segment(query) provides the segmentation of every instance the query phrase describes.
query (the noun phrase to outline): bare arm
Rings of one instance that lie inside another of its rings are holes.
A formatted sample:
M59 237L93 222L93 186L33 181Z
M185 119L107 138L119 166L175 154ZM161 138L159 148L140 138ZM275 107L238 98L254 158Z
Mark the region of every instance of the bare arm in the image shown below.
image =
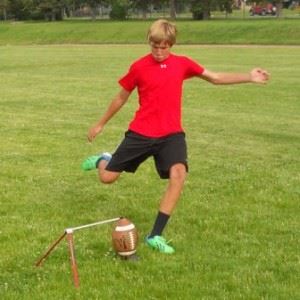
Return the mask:
M220 73L207 70L204 70L204 71L200 77L214 84L230 84L251 83L266 84L269 78L269 73L266 71L259 68L255 68L248 73Z
M122 88L112 101L106 111L100 119L94 126L89 129L88 135L88 139L91 143L95 138L103 129L105 125L121 108L127 101L131 93Z

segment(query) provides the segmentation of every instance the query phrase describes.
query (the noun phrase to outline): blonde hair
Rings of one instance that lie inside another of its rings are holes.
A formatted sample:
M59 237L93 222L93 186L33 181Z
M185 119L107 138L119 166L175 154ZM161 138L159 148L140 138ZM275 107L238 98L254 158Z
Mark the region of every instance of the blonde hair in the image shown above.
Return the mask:
M148 42L151 43L158 43L165 42L170 45L168 46L173 46L176 42L177 29L176 28L175 24L163 19L162 19L155 21L150 27L148 31L147 38Z

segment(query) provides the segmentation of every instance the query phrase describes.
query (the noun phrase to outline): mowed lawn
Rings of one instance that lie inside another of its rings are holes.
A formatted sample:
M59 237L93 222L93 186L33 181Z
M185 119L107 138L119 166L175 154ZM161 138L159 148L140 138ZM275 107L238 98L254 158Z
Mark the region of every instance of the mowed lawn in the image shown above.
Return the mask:
M136 93L92 145L86 142L87 129L99 118L118 89L117 79L128 70L130 62L149 51L146 45L62 46L5 46L0 48L0 136L1 140L0 197L0 299L261 299L300 299L300 255L299 251L300 229L299 207L300 193L300 84L300 47L245 47L175 46L174 52L191 56L209 69L221 71L247 71L258 65L270 71L272 80L267 86L243 85L217 87L195 78L185 83L183 116L189 150L189 174L181 200L165 231L166 238L171 240L176 249L176 255L167 256L152 252L142 243L156 216L160 196L167 182L158 179L151 159L142 165L135 175L125 174L116 185L104 186L98 184L96 172L85 173L79 169L81 162L86 156L103 151L113 151L120 141L137 106ZM111 224L75 232L75 248L81 283L80 290L73 289L67 246L64 240L39 269L34 266L35 261L66 228L125 215L134 222L139 232L138 262L125 262L115 257L111 247Z
M95 22L88 20L68 20L61 22L4 22L0 23L0 45L22 45L75 44L141 44L145 43L146 33L150 25L153 20L139 20L117 21L100 20ZM179 31L178 38L178 43L183 44L237 44L241 45L245 44L284 45L300 45L300 19L256 18L245 20L238 19L234 20L211 20L207 21L177 20L176 25Z

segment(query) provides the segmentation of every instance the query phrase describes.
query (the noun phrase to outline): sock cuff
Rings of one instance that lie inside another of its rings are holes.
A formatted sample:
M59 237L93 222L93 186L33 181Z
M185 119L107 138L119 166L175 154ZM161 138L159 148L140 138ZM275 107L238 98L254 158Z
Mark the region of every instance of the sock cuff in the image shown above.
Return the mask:
M159 214L166 217L170 217L170 214L167 214L163 212L159 211L158 214Z

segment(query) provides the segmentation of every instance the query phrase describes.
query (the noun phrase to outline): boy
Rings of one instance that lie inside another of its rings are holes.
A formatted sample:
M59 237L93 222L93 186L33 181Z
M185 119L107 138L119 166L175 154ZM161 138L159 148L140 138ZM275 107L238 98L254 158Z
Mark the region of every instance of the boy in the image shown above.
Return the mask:
M175 43L177 31L175 25L165 20L158 20L153 23L148 32L148 39L151 49L151 53L141 58L132 64L127 74L119 80L121 88L97 124L89 129L88 138L90 142L101 132L106 124L127 101L132 91L137 87L139 99L139 107L125 134L125 137L112 156L108 153L89 157L82 164L82 170L98 169L99 178L102 183L112 183L117 180L122 171L135 172L139 165L151 156L154 158L156 169L161 179L168 179L167 189L161 199L158 213L152 230L145 240L148 246L160 252L170 254L175 251L161 235L177 203L183 188L188 169L187 160L187 150L184 131L181 125L181 100L183 80L193 77L198 77L214 84L266 83L269 76L267 72L258 68L248 73L237 74L233 73L218 73L207 70L199 64L186 57L172 54L170 50Z

